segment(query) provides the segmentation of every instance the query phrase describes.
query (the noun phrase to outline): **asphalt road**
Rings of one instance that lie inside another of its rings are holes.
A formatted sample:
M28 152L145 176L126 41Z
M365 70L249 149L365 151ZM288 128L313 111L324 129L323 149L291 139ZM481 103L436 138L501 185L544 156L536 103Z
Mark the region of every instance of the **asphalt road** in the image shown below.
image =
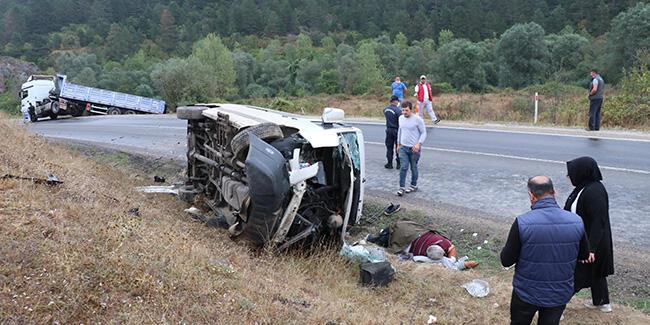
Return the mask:
M647 251L650 246L650 210L645 195L650 192L650 141L645 140L576 135L556 135L531 132L494 130L437 126L430 129L420 162L419 192L409 194L411 200L423 200L429 206L437 202L474 210L479 215L510 224L515 216L529 209L526 185L528 177L541 174L550 176L555 182L558 200L561 206L572 189L566 175L565 161L584 155L592 156L600 163L604 178L604 183L610 195L610 216L615 240ZM185 159L185 122L170 116L99 116L45 121L29 125L30 130L46 137L83 142L126 151L176 159ZM398 171L385 169L384 126L375 124L358 122L353 124L363 130L366 142L367 188L372 191L393 192L397 189ZM400 198L395 197L394 202L400 202Z

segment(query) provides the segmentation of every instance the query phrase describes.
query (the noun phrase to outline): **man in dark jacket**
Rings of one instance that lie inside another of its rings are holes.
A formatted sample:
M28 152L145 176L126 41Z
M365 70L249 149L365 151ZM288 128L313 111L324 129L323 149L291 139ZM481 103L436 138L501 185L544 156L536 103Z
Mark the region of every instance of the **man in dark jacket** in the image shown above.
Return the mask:
M383 109L386 120L386 139L385 137L386 153L387 162L384 168L391 169L393 168L392 161L395 154L396 162L396 168L400 170L400 161L397 152L395 152L397 144L397 137L399 126L399 117L401 114L401 110L399 107L400 100L397 96L393 95L390 100L390 105Z
M536 312L539 312L538 324L558 324L564 310L574 293L574 273L577 260L586 260L589 255L589 248L582 221L576 214L561 209L556 202L552 181L547 176L536 176L528 180L528 192L531 204L531 211L517 217L510 230L506 244L500 254L502 266L509 267L516 263L511 302L511 324L530 324Z

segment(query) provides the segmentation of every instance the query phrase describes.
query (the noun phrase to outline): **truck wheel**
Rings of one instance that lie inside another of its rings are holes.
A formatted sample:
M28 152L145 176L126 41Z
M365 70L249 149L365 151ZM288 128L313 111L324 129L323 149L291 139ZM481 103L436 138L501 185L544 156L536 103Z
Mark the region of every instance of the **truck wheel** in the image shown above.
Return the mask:
M83 109L78 106L79 105L73 104L72 105L70 108L70 115L74 117L78 117L82 115L83 113Z
M60 111L59 108L59 103L57 102L52 102L51 104L49 116L51 120L56 120Z
M236 158L241 161L244 161L246 157L250 143L249 139L249 135L253 134L266 142L270 142L279 139L283 137L283 133L281 129L277 124L271 123L264 123L256 125L244 129L238 132L231 141L231 148Z
M109 107L107 111L107 114L110 115L119 115L121 114L121 110L118 108L113 107Z
M204 119L204 117L201 113L205 110L209 108L208 107L202 106L181 106L183 107L178 107L176 111L177 115L177 118L187 120L199 120Z
M124 113L124 114L129 115L133 115L137 114L135 111L131 110L126 110Z

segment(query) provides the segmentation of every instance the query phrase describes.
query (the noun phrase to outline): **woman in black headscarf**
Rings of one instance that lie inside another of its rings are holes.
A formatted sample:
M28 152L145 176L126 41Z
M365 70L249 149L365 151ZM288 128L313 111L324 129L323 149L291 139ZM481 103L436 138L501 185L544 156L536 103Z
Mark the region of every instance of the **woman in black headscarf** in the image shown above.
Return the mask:
M575 291L590 287L592 295L592 302L584 304L591 308L597 308L604 312L611 312L606 276L614 274L613 251L609 214L608 193L601 182L602 176L596 161L590 157L581 157L567 162L567 174L575 188L567 199L564 209L576 213L582 218L590 246L590 255L588 260L577 264L575 275Z

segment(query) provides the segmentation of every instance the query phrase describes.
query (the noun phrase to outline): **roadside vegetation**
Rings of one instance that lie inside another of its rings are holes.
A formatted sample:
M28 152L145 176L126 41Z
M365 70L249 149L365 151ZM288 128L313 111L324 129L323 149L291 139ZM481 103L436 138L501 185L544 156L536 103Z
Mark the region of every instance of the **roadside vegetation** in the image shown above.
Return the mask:
M358 284L359 267L341 258L336 246L323 246L307 251L294 250L278 256L250 250L245 243L232 241L225 230L209 227L182 213L186 205L168 195L145 195L134 191L135 186L152 184L151 176L160 172L169 179L178 179L181 168L122 154L107 154L83 147L68 148L29 134L15 122L2 118L0 122L0 137L13 140L0 142L0 175L43 177L51 172L64 182L58 185L36 184L28 180L0 180L0 305L0 318L5 323L180 323L290 323L370 324L425 323L430 315L436 316L440 324L476 323L481 324L503 323L507 319L512 271L499 268L496 255L502 243L488 233L486 224L461 226L455 223L461 216L445 216L449 223L429 219L431 215L408 205L397 216L434 223L456 242L462 253L482 262L477 270L454 272L435 266L390 261L397 269L396 279L388 288L366 289ZM612 316L587 311L575 300L566 312L565 323L638 324L650 321L648 316L628 307L617 305ZM472 298L459 285L479 277L490 283L492 293L485 299ZM355 230L357 238L386 225L392 220L382 216L376 223ZM366 206L368 216L382 208L382 200L371 198Z

